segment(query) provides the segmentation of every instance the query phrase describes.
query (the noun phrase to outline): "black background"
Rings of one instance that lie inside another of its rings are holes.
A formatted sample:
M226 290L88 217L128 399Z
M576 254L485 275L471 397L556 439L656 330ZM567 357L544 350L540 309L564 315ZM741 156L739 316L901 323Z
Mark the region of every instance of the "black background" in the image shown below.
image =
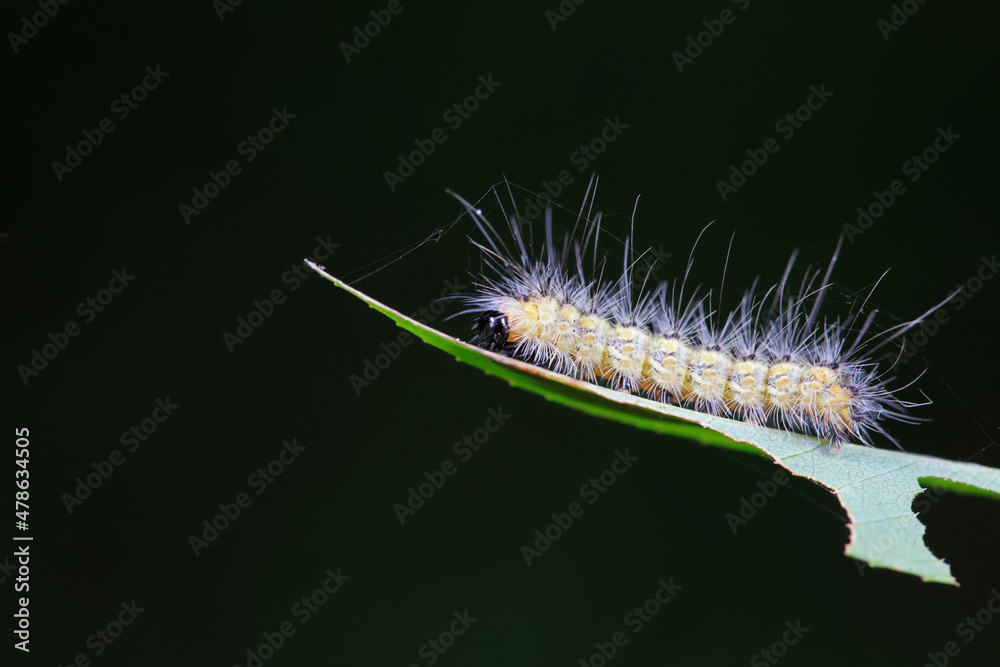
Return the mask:
M887 269L874 300L890 317L912 318L939 301L998 251L995 3L927 2L886 40L877 25L894 11L890 3L652 3L585 2L553 30L544 13L558 4L410 3L348 63L341 46L385 4L244 2L222 15L206 0L185 5L71 2L15 52L9 46L0 266L4 303L4 428L31 428L31 664L69 664L82 652L96 664L247 664L247 651L288 620L297 630L265 665L428 664L418 650L464 610L478 619L436 665L576 665L623 626L623 616L670 577L684 588L608 664L746 664L798 620L810 630L782 657L782 664L923 664L957 640L956 665L990 665L1000 656L1000 618L965 643L955 626L984 607L997 588L1000 506L988 500L947 494L922 515L932 550L951 564L959 589L884 570L863 570L842 554L847 535L844 513L830 493L804 480L792 480L735 536L725 521L776 469L762 460L600 421L507 386L424 345L411 345L359 395L349 381L399 333L390 322L317 277L294 289L281 276L325 238L340 245L325 266L345 275L445 226L461 212L446 186L474 201L504 177L535 192L569 168L575 181L557 201L573 209L592 171L601 173L598 204L623 231L638 195L637 241L674 254L658 272L678 276L698 231L715 219L698 250L697 280L717 286L730 236L736 233L726 284L741 289L757 275L776 281L794 247L806 262L826 262L844 226L898 177L908 188L870 229L845 246L835 277L847 291L866 289ZM996 335L1000 285L989 281L921 350L930 369L918 385L935 403L919 412L932 423L892 429L910 451L996 466ZM477 263L460 226L358 285L404 313L424 307ZM625 448L639 461L529 568L519 549ZM403 526L392 508L406 496L500 405L511 419ZM770 136L782 147L724 203L715 184ZM232 158L244 169L188 224L177 208ZM383 174L439 126L449 137L393 192ZM196 557L188 538L243 491L253 503ZM288 299L231 353L222 337L276 288ZM51 166L106 116L116 128L60 182ZM82 331L25 386L18 369L71 319ZM728 7L736 19L680 73L671 56ZM338 567L351 579L303 625L291 607ZM916 183L901 173L902 163L932 144L940 126L961 136ZM119 437L168 397L180 406L135 452L126 452ZM117 448L125 462L70 514L62 498ZM307 449L258 496L246 481L292 438ZM133 598L146 611L98 656L88 638ZM236 147L285 107L295 119L249 164ZM822 85L833 94L791 138L780 137L773 125ZM124 121L109 106L156 65L169 74ZM136 278L89 324L76 310L123 267ZM570 154L599 135L607 117L628 126L597 160L578 172ZM441 116L489 75L501 85L455 130ZM19 31L34 2L5 3L3 32Z

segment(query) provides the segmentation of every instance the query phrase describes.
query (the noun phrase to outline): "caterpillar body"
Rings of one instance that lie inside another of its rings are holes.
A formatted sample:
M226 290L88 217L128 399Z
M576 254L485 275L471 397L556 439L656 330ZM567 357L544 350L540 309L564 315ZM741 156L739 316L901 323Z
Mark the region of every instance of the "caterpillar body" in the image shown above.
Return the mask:
M863 308L846 317L820 318L820 312L841 244L824 272L810 267L798 281L790 280L797 254L793 254L780 281L768 289L758 289L756 280L733 312L723 318L710 307L711 294L683 296L691 260L681 284L633 285L635 261L629 236L624 243L623 274L616 280L604 280L607 256L597 254L602 214L589 218L597 182L592 181L572 231L555 240L551 207L545 211L544 236L536 240L531 222L499 205L504 225L493 225L482 210L453 193L470 214L483 238L472 241L482 253L483 271L474 278L474 292L460 296L466 307L460 314L474 314L474 344L587 382L600 382L615 389L713 414L817 436L830 442L834 452L851 439L868 446L877 433L900 445L885 429L885 421L920 422L908 412L919 404L900 399L899 390L871 355L925 319L936 307L915 320L872 334L876 310L863 315ZM499 198L498 185L490 191Z

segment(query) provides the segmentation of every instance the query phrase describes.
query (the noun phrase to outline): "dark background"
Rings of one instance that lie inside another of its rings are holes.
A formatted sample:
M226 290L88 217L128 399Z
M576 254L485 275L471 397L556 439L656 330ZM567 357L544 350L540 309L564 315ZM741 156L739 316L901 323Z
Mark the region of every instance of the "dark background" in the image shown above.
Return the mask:
M475 201L504 176L535 192L569 168L575 180L557 202L575 208L592 170L601 173L598 204L623 231L638 195L637 241L674 254L657 272L677 276L700 229L715 220L698 249L697 280L717 286L731 234L735 239L726 280L734 295L758 275L776 281L794 247L805 262L826 262L843 227L898 177L908 188L870 229L846 246L835 275L846 291L865 289L889 267L874 300L890 317L914 318L968 280L998 249L995 2L927 2L886 40L876 23L891 16L892 3L668 3L584 3L553 31L544 13L558 4L409 3L348 64L341 48L385 3L242 3L222 16L208 0L186 5L70 2L16 52L9 46L0 256L7 369L2 413L7 427L31 431L31 664L69 665L81 652L95 664L247 665L248 655L285 621L297 628L266 665L428 665L419 648L465 610L477 620L435 665L577 665L624 627L623 616L670 577L684 588L608 664L747 664L797 621L810 630L781 659L786 665L923 664L955 640L961 651L948 664L991 665L1000 654L1000 618L965 643L957 625L983 608L999 586L1000 504L951 494L927 502L928 543L963 584L956 589L885 570L863 570L842 554L847 535L844 513L830 493L802 479L789 482L735 536L726 521L777 469L763 460L593 419L509 387L422 344L409 347L358 394L349 381L399 333L390 322L316 277L295 290L281 276L325 238L340 245L325 266L342 276L426 236L461 212L446 186ZM910 451L1000 466L996 437L998 284L990 282L921 349L928 371L918 385L935 403L918 411L932 423L892 429ZM463 226L358 285L404 313L425 306L476 263ZM639 460L530 568L518 551L625 448ZM403 525L392 509L433 470L500 405L511 419ZM715 184L769 136L782 148L724 203ZM186 225L177 208L232 158L244 169ZM392 192L383 174L439 126L449 138ZM107 116L116 128L60 183L51 165ZM231 353L222 337L276 288L288 299ZM901 172L903 162L932 144L940 126L961 138L914 184ZM72 319L82 330L26 386L17 370ZM728 8L736 19L680 74L671 56ZM243 491L253 502L196 557L188 541ZM489 74L502 85L456 130L441 115ZM284 107L296 118L249 164L236 147ZM70 514L62 499L115 449L125 461ZM609 116L629 126L595 162L578 172L570 154L597 136ZM292 608L338 567L351 579L303 624ZM119 439L167 397L180 407L133 453ZM822 85L834 95L789 139L773 125ZM292 439L306 448L259 496L247 481ZM76 311L123 267L136 278L90 323ZM88 638L133 600L145 610L100 656ZM122 121L109 108L157 65L170 74ZM3 32L19 31L38 5L19 0L4 5ZM440 326L463 335L458 319Z

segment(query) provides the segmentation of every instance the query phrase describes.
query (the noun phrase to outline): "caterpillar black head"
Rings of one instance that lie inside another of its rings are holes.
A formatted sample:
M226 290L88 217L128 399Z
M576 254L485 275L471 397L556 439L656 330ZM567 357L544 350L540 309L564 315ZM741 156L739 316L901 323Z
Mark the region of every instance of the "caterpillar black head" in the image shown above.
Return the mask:
M512 345L508 340L510 331L506 315L498 311L492 310L483 313L478 319L474 327L475 332L471 343L494 352L503 353L511 349Z

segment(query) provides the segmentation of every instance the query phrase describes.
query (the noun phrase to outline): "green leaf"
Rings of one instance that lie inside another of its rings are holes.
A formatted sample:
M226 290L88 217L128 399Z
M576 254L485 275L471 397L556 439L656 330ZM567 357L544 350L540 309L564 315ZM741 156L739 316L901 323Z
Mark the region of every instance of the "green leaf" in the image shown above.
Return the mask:
M310 268L394 321L399 326L459 360L558 403L589 414L657 432L695 440L699 442L767 456L793 474L811 480L833 491L849 516L850 539L844 553L874 566L917 575L923 580L957 585L948 565L929 551L923 541L924 528L912 510L912 500L928 486L1000 499L1000 470L977 465L904 452L847 444L834 454L827 443L817 438L717 417L631 395L574 379L464 343L401 314L327 274L323 268L306 259Z

